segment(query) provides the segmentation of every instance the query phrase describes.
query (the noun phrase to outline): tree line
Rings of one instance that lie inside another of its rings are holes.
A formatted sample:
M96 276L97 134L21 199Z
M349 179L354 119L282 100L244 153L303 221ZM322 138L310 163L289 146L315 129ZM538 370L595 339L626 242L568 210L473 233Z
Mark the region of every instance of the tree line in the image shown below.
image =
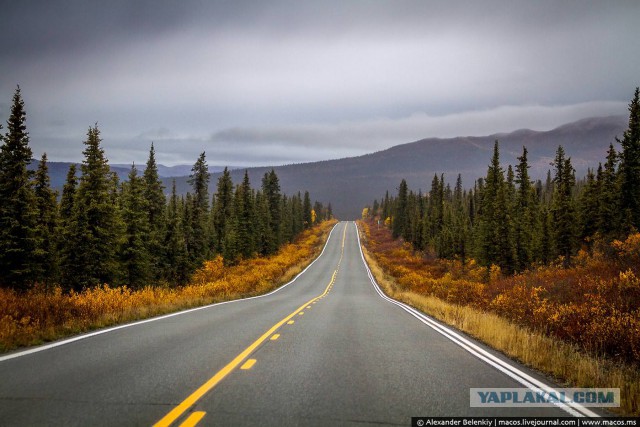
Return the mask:
M221 254L228 265L259 255L270 255L316 222L332 216L330 205L326 208L318 202L312 205L309 193L288 196L281 193L278 177L273 170L264 175L260 190L252 189L246 171L242 183L235 186L227 169L220 175L214 195L209 194L209 175L205 153L201 154L194 165L189 180L192 190L184 196L177 195L175 180L168 198L159 176L152 143L144 172L140 175L134 163L126 181L120 182L117 175L111 171L103 149L97 124L89 128L83 151L84 159L78 172L76 164L71 164L60 196L50 185L46 154L43 155L35 172L28 170L32 157L26 125L25 108L19 86L14 95L5 135L0 136L0 286L23 290L38 284L49 286L60 285L65 289L79 290L104 284L125 285L136 288L148 285L177 285L186 283L193 272L207 259Z
M596 242L626 237L630 233L640 230L640 109L639 92L637 87L629 108L629 126L621 140L616 139L622 149L619 153L611 143L604 164L600 164L596 170L589 170L586 177L577 181L571 160L560 145L545 180L533 181L529 175L528 153L525 146L514 169L510 164L506 171L500 164L499 144L497 140L486 176L477 180L472 189L464 189L460 174L453 188L445 180L444 175L434 175L428 194L409 190L405 179L400 184L397 196L391 198L388 193L380 202L376 200L362 211L365 217L377 216L390 227L395 238L401 237L419 251L429 251L442 258L474 259L484 266L497 265L505 272L510 273L522 271L536 264L546 264L560 260L566 266L571 265L572 258L580 248L591 249Z

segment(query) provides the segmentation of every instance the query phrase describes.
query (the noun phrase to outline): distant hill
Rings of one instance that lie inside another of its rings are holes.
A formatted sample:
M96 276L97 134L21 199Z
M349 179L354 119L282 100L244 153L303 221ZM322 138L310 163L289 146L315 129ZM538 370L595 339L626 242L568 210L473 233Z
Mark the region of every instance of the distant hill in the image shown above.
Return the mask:
M60 190L63 186L65 182L67 173L72 162L48 162L49 173L52 187ZM162 178L183 177L187 176L191 173L192 165L188 165L166 166L159 164L158 169L159 176ZM125 164L110 164L110 169L118 174L120 180L126 180L132 166ZM225 167L217 166L210 166L209 169L212 173L222 172ZM33 159L28 168L36 171L39 161ZM139 174L143 174L145 167L144 163L143 165L136 165ZM78 175L80 172L80 164L76 163L78 168ZM238 167L229 167L229 169L235 169Z
M588 167L597 167L599 162L603 162L610 143L615 143L615 137L621 137L628 124L625 116L612 116L585 119L564 125L549 131L535 131L526 129L480 137L429 138L397 146L381 151L357 157L317 162L273 167L280 178L282 192L291 194L308 190L314 200L332 204L335 215L341 219L358 219L363 207L374 199L382 197L387 190L393 194L402 178L406 178L410 188L428 191L434 174L445 173L445 179L453 185L458 173L462 174L465 186L471 186L478 177L485 176L495 139L500 141L502 166L515 165L524 145L528 148L531 167L530 173L533 178L544 178L558 146L562 145L577 171L578 178L584 176ZM250 180L255 187L260 186L262 177L272 167L248 168ZM162 178L168 192L172 179L176 179L177 189L182 195L188 191L187 177ZM62 179L55 179L57 166L53 161L50 165L53 185L61 188L69 163L61 164ZM244 173L244 168L231 171L234 182L239 183ZM210 189L214 192L219 173L213 173L211 179ZM126 167L122 176L126 177L130 167Z
M508 164L515 165L524 145L529 150L530 173L533 178L545 178L558 145L562 145L577 171L577 177L585 176L588 167L597 167L598 162L603 162L610 142L615 144L615 136L621 137L628 124L628 118L621 116L611 116L585 119L564 125L549 131L521 130L481 137L429 138L401 145L363 156L334 160L274 167L281 181L282 191L288 194L308 190L314 199L326 203L331 201L335 215L341 219L354 219L359 217L363 207L374 199L383 197L387 189L392 195L404 177L412 189L429 190L434 173L445 173L445 179L453 185L459 172L466 186L472 186L476 179L486 174L495 139L500 141L502 165L506 168ZM259 186L263 175L270 167L248 169L251 182L255 186ZM231 173L235 183L241 181L244 170L236 170ZM177 184L179 189L184 192L188 191L186 180L178 179ZM214 188L219 174L212 174L211 184Z
M165 178L190 176L193 165L186 165L166 166L158 163L157 167L159 176ZM110 164L111 168L119 173L119 169L127 170L125 176L130 171L131 165L129 164ZM225 168L221 166L209 166L210 173L222 172ZM144 163L140 165L136 165L136 167L142 174L146 167ZM238 169L238 166L228 166L230 170Z

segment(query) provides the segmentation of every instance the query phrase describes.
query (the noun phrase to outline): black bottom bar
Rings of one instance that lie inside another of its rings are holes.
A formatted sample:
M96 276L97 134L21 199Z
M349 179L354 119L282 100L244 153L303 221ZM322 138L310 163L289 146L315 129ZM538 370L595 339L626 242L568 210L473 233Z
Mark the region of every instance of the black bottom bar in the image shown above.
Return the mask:
M537 417L411 417L411 427L633 427L640 426L640 418L636 417L613 417L591 418L555 417L557 418Z

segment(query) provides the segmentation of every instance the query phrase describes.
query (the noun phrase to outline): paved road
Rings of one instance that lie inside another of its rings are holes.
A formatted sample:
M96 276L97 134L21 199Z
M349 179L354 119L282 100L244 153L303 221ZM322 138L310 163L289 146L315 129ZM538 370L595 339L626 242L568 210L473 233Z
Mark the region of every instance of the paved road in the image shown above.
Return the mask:
M540 377L470 340L443 329L433 321L383 298L371 281L361 255L355 224L342 222L333 231L322 255L294 282L267 296L217 305L108 332L33 353L0 358L0 425L31 425L175 425L187 424L231 426L236 425L410 425L410 416L532 415L569 416L562 408L527 409L501 408L469 408L469 389L473 387L521 387L525 384L536 385Z

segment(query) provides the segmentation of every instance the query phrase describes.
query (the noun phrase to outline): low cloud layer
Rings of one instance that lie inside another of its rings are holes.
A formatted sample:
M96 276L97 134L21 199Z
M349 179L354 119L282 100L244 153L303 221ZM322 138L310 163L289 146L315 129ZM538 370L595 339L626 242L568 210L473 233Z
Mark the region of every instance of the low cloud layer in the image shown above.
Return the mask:
M118 162L143 161L151 141L155 141L163 164L191 163L205 149L212 164L254 165L298 162L360 154L423 138L489 134L521 128L546 129L584 117L624 113L640 73L640 57L636 55L637 23L640 19L640 2L601 3L580 0L560 2L498 1L431 2L427 1L353 2L182 2L173 4L141 1L13 3L0 15L0 119L5 120L14 86L20 83L27 104L28 122L35 154L47 151L52 160L79 160L86 128L98 121L109 157Z

